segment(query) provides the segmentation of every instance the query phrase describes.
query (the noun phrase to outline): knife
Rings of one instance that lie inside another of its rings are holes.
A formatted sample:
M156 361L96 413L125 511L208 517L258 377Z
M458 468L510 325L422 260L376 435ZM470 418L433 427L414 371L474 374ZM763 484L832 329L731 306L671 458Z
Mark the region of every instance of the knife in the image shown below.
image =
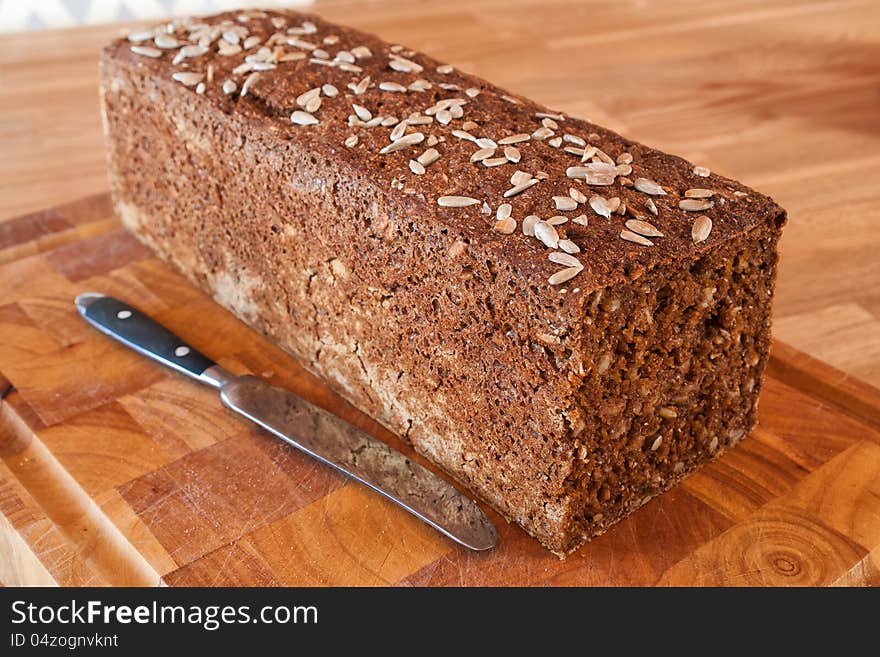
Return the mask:
M100 331L138 352L202 383L217 388L225 406L302 451L380 493L454 541L472 550L481 551L493 548L497 542L496 528L476 503L444 480L398 451L338 417L310 403L287 390L273 386L254 376L236 376L212 361L136 308L110 296L89 292L76 296L76 307L85 320Z

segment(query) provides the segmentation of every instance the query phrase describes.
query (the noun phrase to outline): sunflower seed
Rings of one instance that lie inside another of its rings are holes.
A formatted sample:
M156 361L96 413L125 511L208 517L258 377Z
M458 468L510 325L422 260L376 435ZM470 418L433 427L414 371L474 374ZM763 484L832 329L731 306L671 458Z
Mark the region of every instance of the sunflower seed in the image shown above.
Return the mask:
M475 98L481 93L480 89L471 87L465 90L465 94L470 98Z
M653 442L650 448L652 452L653 451L656 451L661 446L663 441L663 437L662 436L658 436Z
M622 176L627 176L631 174L633 170L629 164L617 164L616 169L617 175Z
M457 208L469 207L480 203L478 200L470 197L460 196L443 196L438 198L437 202L440 207Z
M620 236L622 239L645 246L653 246L654 244L648 239L629 230L625 229L621 231Z
M404 93L407 92L407 87L396 82L389 81L385 81L380 83L379 88L384 91L395 92L400 92Z
M685 191L684 195L686 198L690 198L703 199L710 198L714 195L714 191L709 189L701 188L693 188Z
M495 158L487 158L482 160L482 163L485 167L490 168L504 165L508 163L507 158L503 157L499 157Z
M461 129L465 131L471 131L476 129L480 126L476 122L468 120L462 123Z
M562 142L562 138L560 137L556 137L549 139L547 143L552 147L554 148L558 148L561 146Z
M711 233L712 227L712 221L707 215L699 215L695 220L693 224L691 233L692 239L695 244L705 241Z
M315 113L320 107L322 103L320 96L316 96L309 101L306 105L304 109L310 113Z
M422 92L431 89L433 85L429 82L425 80L421 79L417 79L408 86L408 91L418 92Z
M585 148L581 157L581 162L585 163L591 160L598 152L598 148L594 146L590 146ZM615 171L616 173L616 166Z
M528 189L540 181L536 178L525 183L513 187L504 192L503 197L506 198L510 198L517 195L522 192Z
M361 105L357 104L352 104L352 107L357 117L363 121L369 121L372 117L372 113L366 108Z
M222 84L222 89L225 94L230 95L234 93L237 89L237 84L232 79L228 79Z
M588 202L587 197L581 191L573 187L569 189L569 196L577 203L583 204Z
M483 148L473 153L470 159L471 162L480 162L492 157L495 153L496 148Z
M390 141L394 142L398 140L404 136L407 128L408 124L404 122L399 122L391 132L389 137Z
M321 92L321 87L315 87L299 95L296 99L296 104L300 107L305 107L311 100L320 96Z
M518 170L511 176L510 181L511 185L519 185L532 180L533 176L529 173L522 171Z
M547 219L545 222L553 226L560 225L564 224L568 222L568 217L561 215L556 215Z
M574 242L568 239L563 239L558 242L558 247L564 251L569 254L579 253L580 249Z
M519 133L517 134L511 135L498 140L498 145L507 145L524 142L530 140L530 135L526 133Z
M553 226L543 221L538 221L534 227L534 233L536 238L549 248L555 249L558 247L559 237L558 233Z
M498 144L494 140L487 138L481 138L476 140L476 144L481 148L497 148Z
M695 212L707 210L714 206L714 202L704 199L684 199L679 202L679 208L689 212Z
M578 206L578 202L570 196L554 196L553 201L557 210L564 211L569 211L576 210Z
M618 212L621 207L621 201L619 197L613 197L606 200L606 205L612 214Z
M540 219L535 215L528 215L523 221L522 226L522 230L523 234L534 238L535 234L534 230L535 226Z
M302 126L314 125L318 123L318 119L309 113L301 110L296 110L291 115L291 120L294 124ZM243 86L242 92L246 91Z
M357 46L349 51L354 55L356 59L370 58L372 54L369 48L365 46Z
M389 127L397 125L399 122L397 118L393 116L381 117L380 125L384 127Z
M565 117L562 113L557 113L537 112L534 116L539 119L548 118L553 119L557 121L565 121Z
M536 130L531 134L531 138L540 141L546 139L554 135L554 131L546 127L541 127Z
M596 195L589 198L589 205L597 214L609 219L612 211L605 198Z
M422 142L425 138L423 133L417 132L406 135L386 146L378 152L381 154L388 154Z
M146 46L142 46L136 45L129 48L134 53L143 56L151 58L157 58L161 56L163 52L159 49Z
M509 103L517 105L521 105L522 103L523 102L519 99L508 95L501 95L500 98L505 101Z
M516 229L516 220L509 216L505 217L505 218L497 220L493 227L494 230L503 234L512 234Z
M552 130L557 130L559 127L557 122L551 118L545 116L541 121L542 126Z
M426 170L422 164L416 160L409 160L409 166L410 170L415 174L420 175L424 174Z
M476 137L464 130L456 129L452 131L452 135L458 138L474 142L476 141Z
M395 54L390 54L389 67L394 70L399 72L414 73L420 73L424 70L423 67L415 62Z
M358 143L359 139L357 135L351 135L345 139L344 144L345 146L350 148L355 147Z
M625 222L625 227L633 232L646 237L664 237L663 233L650 223L635 219L630 219Z
M504 150L504 154L507 159L508 160L513 163L518 163L521 158L521 152L516 147L512 146L505 146Z
M334 58L335 60L351 64L355 64L355 58L353 54L348 51L343 50L338 52Z
M588 184L595 185L608 185L612 184L616 175L615 166L604 163L588 163L581 166L569 167L566 170L566 175L571 178L580 178L585 180Z
M128 41L135 43L139 43L153 38L154 34L152 31L141 30L143 31L137 31L130 33L127 37Z
M166 34L159 34L154 38L154 42L157 47L163 49L174 49L180 47L180 42L173 36Z
M403 121L408 125L414 126L419 125L424 125L429 124L433 122L433 117L429 116L419 115L411 116Z
M184 71L172 73L172 79L188 87L195 86L204 79L204 74L196 72Z
M586 214L581 214L571 220L572 223L584 226L588 226L588 218Z
M442 74L448 74L452 73L454 69L452 65L448 64L444 64L436 67L436 72Z
M355 95L361 95L366 92L370 84L371 80L371 76L366 76L357 83L352 85L350 83L349 87Z
M658 210L652 198L648 198L645 204L646 209L653 215L658 215Z
M432 148L428 148L420 155L416 158L419 163L426 167L428 166L440 158L440 153L436 149Z
M645 178L640 177L635 179L634 184L635 189L646 194L653 195L666 195L665 190L657 183Z
M579 274L584 269L581 267L571 267L559 271L550 276L548 280L550 285L558 285L567 282Z
M565 133L563 137L564 142L574 144L581 147L585 148L587 144L584 139L575 135L569 133Z
M566 252L553 251L548 256L548 258L551 262L568 267L578 267L583 268L583 264L578 259ZM568 241L567 239L562 241Z
M496 219L501 220L511 216L512 212L512 205L508 203L504 203L499 206L496 213Z
M694 175L701 177L710 177L711 173L710 169L702 166L694 166L693 171Z

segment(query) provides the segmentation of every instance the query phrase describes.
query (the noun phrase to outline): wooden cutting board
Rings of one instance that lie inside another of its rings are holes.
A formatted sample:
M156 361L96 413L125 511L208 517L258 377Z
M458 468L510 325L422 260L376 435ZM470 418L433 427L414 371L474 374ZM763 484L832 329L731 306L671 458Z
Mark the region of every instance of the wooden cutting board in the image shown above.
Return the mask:
M408 452L396 438L338 398L288 356L262 339L160 262L119 227L105 194L0 224L0 582L7 584L246 585L777 585L880 584L880 392L777 341L761 400L759 428L742 444L563 561L491 511L500 533L499 549L476 555L456 546L372 492L350 482L225 411L215 393L147 361L89 328L76 314L72 299L82 291L102 291L136 304L230 369L250 372L287 387Z

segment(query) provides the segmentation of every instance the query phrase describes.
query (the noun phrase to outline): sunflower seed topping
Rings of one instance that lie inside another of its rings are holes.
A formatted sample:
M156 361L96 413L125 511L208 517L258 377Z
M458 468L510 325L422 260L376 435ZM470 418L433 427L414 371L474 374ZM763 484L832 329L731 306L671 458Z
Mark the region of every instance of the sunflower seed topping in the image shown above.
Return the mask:
M412 172L417 175L421 175L425 173L426 169L419 161L415 160L409 160L409 167Z
M318 123L318 119L307 111L297 110L291 114L291 120L294 124L302 126L314 125ZM244 86L242 92L242 96L245 91Z
M625 240L628 241L645 246L652 246L654 245L652 241L642 236L627 229L623 229L620 234L620 237Z
M534 234L536 238L549 248L555 249L558 247L559 237L558 233L554 227L546 222L538 220L534 226Z
M706 240L710 234L712 229L712 221L707 215L699 215L695 220L692 226L691 236L694 243L697 244Z
M527 236L534 237L535 235L534 228L540 218L535 215L528 215L523 221L522 226L522 230L523 234Z
M392 81L385 81L380 83L379 88L384 91L406 93L408 88L403 85Z
M569 211L576 210L578 206L578 202L570 196L554 196L553 201L557 210L562 211Z
M188 87L192 87L195 86L202 81L205 77L203 73L187 71L180 71L172 74L172 79Z
M504 146L504 155L507 159L509 161L513 163L517 163L521 160L521 155L520 150L513 146Z
M469 160L474 163L483 161L494 156L496 149L494 148L482 148L472 154Z
M584 269L581 267L571 267L559 271L550 276L548 280L550 285L559 285L570 280L579 274Z
M714 191L709 189L701 188L693 188L685 191L684 195L686 198L690 198L703 199L710 198L714 195Z
M588 218L586 214L581 214L571 220L573 224L577 224L583 226L588 226Z
M344 144L346 147L351 148L355 147L358 143L359 139L357 135L351 135L345 139Z
M578 259L566 252L553 251L548 256L548 258L551 262L568 267L584 267Z
M647 237L664 237L663 233L650 223L635 219L630 219L625 222L626 228L637 234Z
M498 140L498 145L509 145L524 142L530 140L530 135L526 133L519 133L517 134L511 135Z
M440 158L440 153L436 149L432 148L428 148L420 155L416 158L419 163L426 167L436 161Z
M461 208L479 204L480 202L476 199L470 197L460 196L442 196L438 198L437 202L440 207L455 208Z
M386 154L394 152L422 142L425 138L423 133L417 132L406 135L386 146L379 151L380 154Z
M590 207L599 215L606 218L610 218L612 211L612 209L606 199L598 195L594 195L589 200Z
M634 184L635 189L646 194L653 195L666 195L665 190L657 183L651 180L640 177L635 179Z
M692 199L688 198L680 201L679 206L680 209L690 212L696 212L708 210L714 206L714 202L706 199Z
M151 58L157 58L162 55L162 51L159 49L147 46L134 45L129 48L134 53L143 56Z
M694 166L693 171L694 175L701 177L708 177L711 175L711 171L707 167L699 166Z
M231 79L227 79L222 86L222 90L225 94L230 95L234 93L237 89L237 85L235 81Z
M505 218L497 220L493 227L494 230L502 234L512 234L516 229L517 224L515 219L509 216L505 217Z
M645 204L646 209L652 214L656 216L658 215L658 211L657 207L652 198L648 198Z

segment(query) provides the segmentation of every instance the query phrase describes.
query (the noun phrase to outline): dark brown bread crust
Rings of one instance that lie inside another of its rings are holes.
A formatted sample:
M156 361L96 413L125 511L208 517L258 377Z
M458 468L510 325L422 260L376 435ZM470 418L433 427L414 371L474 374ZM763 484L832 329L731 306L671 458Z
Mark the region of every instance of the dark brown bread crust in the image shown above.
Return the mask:
M101 74L113 196L121 218L141 239L255 328L269 335L363 410L381 421L559 554L572 549L750 431L769 341L769 314L783 211L769 199L723 177L696 177L691 165L578 119L558 120L555 136L571 132L615 158L631 153L633 174L661 183L667 195L654 197L659 216L646 211L647 196L617 176L612 186L592 187L564 176L581 158L536 139L520 144L521 162L490 168L469 160L479 146L450 134L470 120L474 136L494 138L541 128L540 107L524 99L513 105L498 88L459 72L436 74L437 62L419 54L399 53L425 69L417 74L389 70L389 46L374 37L325 23L313 16L274 12L238 22L236 13L205 19L210 25L231 20L262 40L312 20L318 33L294 36L334 53L366 45L373 57L356 60L362 73L298 60L261 73L243 97L222 92L223 81L247 77L230 73L248 53L223 56L211 51L173 66L174 49L155 59L136 54L127 40L114 41L102 54ZM424 143L383 156L377 152L389 143L389 127L348 127L353 101L379 115L403 118L450 97L467 98L463 118L409 128L442 138L439 159L418 176L407 165L428 146ZM542 216L588 214L588 227L566 222L556 230L579 246L584 270L566 284L551 287L547 278L563 267L548 261L549 249L519 229L526 214ZM557 212L550 198L567 195L571 186L590 196L617 197L665 234L648 247L619 239L627 216L600 217L587 204L572 212ZM685 190L696 187L713 190L712 233L695 246L691 234L695 213L677 208ZM301 93L329 82L340 91L316 110L317 126L293 125L289 118ZM428 91L401 93L372 88L357 97L346 86L365 77L408 85L422 77L435 85ZM516 169L549 177L509 200L502 197ZM170 78L175 70L208 71L214 76L201 95ZM492 217L481 214L480 207L439 208L437 198L448 195L469 196L491 205ZM510 236L493 231L496 208L509 201L519 228ZM360 138L354 149L342 144L353 133ZM179 26L176 35L184 41L190 31ZM440 89L439 83L459 85L462 90ZM463 94L469 88L481 89L474 99ZM278 52L299 51L284 43Z

